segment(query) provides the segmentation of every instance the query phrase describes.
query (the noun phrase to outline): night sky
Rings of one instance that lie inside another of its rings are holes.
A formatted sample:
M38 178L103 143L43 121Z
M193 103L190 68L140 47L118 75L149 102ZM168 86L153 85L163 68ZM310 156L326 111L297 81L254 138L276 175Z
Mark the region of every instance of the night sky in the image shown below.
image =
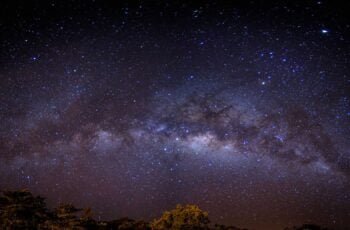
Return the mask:
M0 45L0 189L29 188L33 193L43 195L52 207L61 202L72 202L78 207L91 207L97 219L113 219L127 216L131 218L151 220L178 204L196 204L208 212L212 222L264 230L274 230L309 222L344 230L350 225L350 21L346 17L349 11L345 1L336 4L332 1L245 1L230 3L207 1L197 3L173 1L159 3L141 1L108 3L104 1L0 1Z

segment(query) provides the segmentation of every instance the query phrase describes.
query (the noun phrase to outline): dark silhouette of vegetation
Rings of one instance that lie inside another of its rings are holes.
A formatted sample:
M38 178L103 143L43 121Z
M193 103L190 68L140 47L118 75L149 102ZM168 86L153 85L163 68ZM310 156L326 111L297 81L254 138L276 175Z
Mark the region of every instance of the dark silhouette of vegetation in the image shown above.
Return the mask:
M35 197L27 190L20 190L18 191L3 191L0 200L0 213L1 217L0 222L1 229L36 229L40 226L43 226L45 222L49 217L49 213L46 207L46 204L43 198L39 196Z
M86 230L112 230L116 229L121 230L165 230L167 229L178 230L247 230L231 226L217 225L219 224L210 225L210 221L207 212L203 211L196 205L177 205L175 209L169 211L165 211L160 218L154 220L149 223L144 221L137 221L132 219L126 218L110 221L97 221L93 219L93 211L89 208L83 209L79 209L70 204L61 204L51 212L47 207L44 198L39 196L34 196L27 190L19 190L17 191L2 191L0 198L0 229L9 230ZM285 230L328 230L319 226L310 224L305 224L299 227L286 228Z
M208 213L201 210L198 206L194 205L189 205L183 206L178 204L174 210L164 212L161 218L154 220L151 224L152 229L158 230L165 229L172 229L176 230L187 229L209 229L208 225L209 223Z
M249 230L247 229L243 229L232 226L228 226L217 224L216 225L215 223L214 228L211 229L216 230Z
M329 230L326 228L324 228L320 226L312 224L305 224L301 226L295 226L291 228L287 228L284 230Z

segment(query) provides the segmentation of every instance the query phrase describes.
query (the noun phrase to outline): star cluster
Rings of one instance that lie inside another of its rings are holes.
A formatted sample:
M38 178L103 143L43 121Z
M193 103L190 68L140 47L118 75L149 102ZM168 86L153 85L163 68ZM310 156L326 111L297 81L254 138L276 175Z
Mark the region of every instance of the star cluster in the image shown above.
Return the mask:
M263 3L259 1L245 1L228 4L206 1L199 4L189 2L135 3L121 2L112 4L101 1L27 1L15 6L5 2L1 3L0 128L0 188L29 188L36 193L46 196L51 205L61 202L72 202L78 206L91 207L99 218L108 219L126 216L150 220L178 203L195 203L208 212L214 222L256 229L277 229L306 222L314 222L341 230L350 225L350 151L350 131L349 22L343 5L332 5L327 1Z

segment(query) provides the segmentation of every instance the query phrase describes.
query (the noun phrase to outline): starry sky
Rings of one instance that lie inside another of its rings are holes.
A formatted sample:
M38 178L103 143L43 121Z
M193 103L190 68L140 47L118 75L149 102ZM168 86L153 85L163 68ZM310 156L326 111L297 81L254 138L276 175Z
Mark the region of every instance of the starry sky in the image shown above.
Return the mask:
M0 189L26 188L45 197L52 207L61 202L72 202L79 207L91 207L98 219L111 219L127 216L132 218L150 220L179 203L196 204L208 212L212 221L246 228L276 230L284 227L310 222L344 230L350 223L350 77L349 73L350 43L350 20L346 19L347 9L346 2L324 1L236 1L232 3L205 1L198 3L187 1L116 1L110 4L106 1L79 0L49 1L1 1L0 32Z

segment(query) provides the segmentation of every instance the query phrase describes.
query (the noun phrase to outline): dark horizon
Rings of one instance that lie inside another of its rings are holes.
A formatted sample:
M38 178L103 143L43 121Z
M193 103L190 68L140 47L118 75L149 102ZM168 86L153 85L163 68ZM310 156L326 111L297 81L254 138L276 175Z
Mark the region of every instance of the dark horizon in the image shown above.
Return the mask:
M0 55L0 190L28 188L34 193L46 197L50 208L61 202L70 202L79 207L92 207L96 216L106 220L126 216L136 219L150 220L178 204L195 204L209 213L213 222L250 229L275 230L289 226L313 223L335 229L346 229L350 224L350 92L349 62L350 56L348 7L345 1L234 1L230 3L223 1L102 1L96 0L30 1L0 1L1 50Z
M56 208L49 208L44 197L32 194L28 189L22 189L18 190L6 190L0 191L0 227L4 229L47 230L73 229L90 230L162 230L166 229L179 230L249 230L235 226L212 222L210 219L209 213L197 206L192 204L177 204L173 209L164 211L161 215L150 220L136 220L129 217L125 217L109 220L95 219L94 212L90 207L84 208L74 206L74 204L62 202ZM311 223L305 223L299 226L288 226L280 230L336 230Z

